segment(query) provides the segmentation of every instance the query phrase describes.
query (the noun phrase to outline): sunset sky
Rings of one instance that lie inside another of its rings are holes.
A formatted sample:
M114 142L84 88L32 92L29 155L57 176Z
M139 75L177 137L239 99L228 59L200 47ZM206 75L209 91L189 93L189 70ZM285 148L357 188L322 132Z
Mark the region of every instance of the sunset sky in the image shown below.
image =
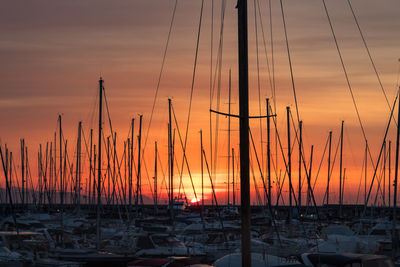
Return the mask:
M40 145L52 141L57 125L58 114L62 114L64 135L68 140L69 156L73 162L78 122L82 121L86 139L91 127L97 132L98 79L102 75L112 120L113 128L117 133L119 159L123 152L123 142L127 139L131 118L135 118L135 136L138 132L138 114L143 114L143 139L147 138L150 117L175 0L119 0L55 1L49 0L27 1L3 0L0 12L0 145L6 144L13 152L19 170L19 139L24 138L28 146L33 177L37 172L36 155ZM311 145L314 145L313 182L320 162L329 131L333 131L332 155L335 151L339 138L341 121L344 120L344 166L346 170L345 203L354 202L357 196L362 170L365 143L331 32L322 1L312 0L283 0L284 8L300 117L303 122L305 159L309 161ZM143 169L143 193L150 197L149 181L152 181L154 160L154 141L158 142L164 171L167 167L167 144L168 98L172 98L181 134L185 134L201 5L201 0L184 1L178 0L177 8L152 122L146 146L145 158L149 179ZM327 0L326 2L371 150L373 161L376 162L390 112L346 0ZM188 159L197 191L200 195L200 139L199 130L203 129L203 140L207 156L210 157L209 121L211 47L213 56L213 73L216 68L221 22L221 0L205 0L200 34L199 49L187 146ZM396 0L351 0L352 4L391 106L397 90L400 50L400 3ZM266 113L265 98L272 98L266 56L271 67L271 47L269 6L266 0L249 1L249 76L250 114L259 116L254 3L259 3L262 21L257 13L258 45L262 115ZM278 128L285 153L287 148L286 125L286 106L290 106L297 121L283 27L280 1L272 0L272 19ZM232 69L232 113L238 113L237 62L237 26L236 1L227 0L224 21L220 95L220 111L228 112L228 69ZM227 118L220 116L217 162L215 179L219 200L226 203L227 139ZM317 202L321 203L326 187L327 166L325 157L316 185ZM333 170L331 189L332 201L337 202L339 165L337 159ZM260 120L252 120L250 124L256 143L257 152L261 158ZM239 147L237 119L232 119L231 145L237 154ZM184 168L183 181L189 199L194 197L186 167ZM294 187L297 193L298 154L296 148L293 155ZM179 167L182 161L182 151L176 131L175 149ZM252 161L260 191L262 186L253 151ZM392 123L389 135L394 153L396 128ZM278 170L285 171L281 155L278 149ZM208 176L206 182L206 198L211 199ZM211 108L217 109L216 87ZM368 181L372 178L373 168L369 160ZM263 142L266 140L266 121L263 119ZM263 143L264 170L267 146ZM107 118L105 125L106 137L110 134ZM0 184L4 186L4 174L0 171ZM256 201L252 180L252 204ZM216 116L212 114L214 138ZM179 174L176 168L176 184L178 188ZM392 170L395 156L392 152ZM213 6L213 27L211 31L212 13ZM283 190L287 204L287 191Z

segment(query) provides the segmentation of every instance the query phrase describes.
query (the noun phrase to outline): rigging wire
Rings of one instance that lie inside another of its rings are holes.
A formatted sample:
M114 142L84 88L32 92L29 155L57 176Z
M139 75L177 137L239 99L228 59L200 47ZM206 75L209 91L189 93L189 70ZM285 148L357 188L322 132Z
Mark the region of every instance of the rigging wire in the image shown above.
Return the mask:
M383 162L380 162L381 168L381 172L377 179L378 179L378 183L376 191L375 200L374 204L376 205L376 202L378 197L379 191L380 191L382 199L384 199L384 186L383 189L381 185L382 183L382 179L386 178L384 177L382 177L383 170L386 159L386 144L387 146L386 140L384 140L383 147ZM384 181L385 183L385 180Z
M187 121L185 137L184 148L186 148L187 143L187 139L189 126L191 111L193 96L194 87L196 75L197 65L199 47L201 30L202 24L203 10L204 4L204 0L202 0L200 14L198 29L196 45L194 62L192 80L191 87L189 104Z
M213 38L214 32L213 34L214 16L214 0L211 0L211 24L210 35L211 33L210 40L210 67L209 72L210 70L209 77L209 110L213 109L212 108L213 88L212 87L213 81L212 83L213 77L213 70L212 72L213 66ZM211 146L210 153L210 161L213 162L213 152L212 147L213 141L212 143L213 138L212 127L212 114L210 111L209 116L209 134L210 148Z
M376 206L377 204L379 192L380 189L382 191L381 185L382 177L384 173L384 165L382 162L380 165L380 170L378 176L377 176L379 180L377 188L375 195L375 197L374 204L372 205ZM384 147L386 146L386 142L385 140L383 145ZM384 155L383 157L385 157L386 153L384 152L383 151ZM383 192L381 195L383 196Z
M386 101L386 102L390 112L391 109L391 105L390 104L383 85L378 72L375 64L371 54L368 46L365 39L364 35L362 31L355 13L350 0L346 0L348 4L356 24L361 37L365 48L372 66L374 70L376 76L381 89ZM396 120L395 123L397 124Z
M188 110L188 114L185 133L185 137L182 149L183 149L184 153L183 157L186 158L186 157L185 152L187 145L187 141L189 129L189 124L190 120L191 112L193 97L194 87L196 75L197 65L199 47L201 30L202 24L203 12L204 4L204 0L202 0L200 13L196 44L195 55L193 70L191 86L190 95L189 105ZM185 160L183 158L182 160L182 165L181 163L180 173L183 173L184 164ZM175 120L177 126L178 128L177 120L176 122L175 112L174 114ZM187 163L187 159L186 159L186 163ZM181 174L181 178L182 180L182 176ZM192 183L193 185L193 180ZM193 188L194 190L194 185ZM197 200L197 195L196 198Z
M223 47L223 39L225 15L226 4L226 0L221 1L221 15L220 36L219 47L216 65L213 88L213 92L215 89L215 85L217 82L217 110L221 109L220 108L220 99L221 83L221 79ZM219 117L217 114L216 119L215 125L214 147L213 162L210 162L211 166L212 176L216 180L216 174L218 154L218 144L219 122ZM211 148L212 150L212 145Z
M285 18L283 5L282 0L280 0L281 10L283 23L285 36L286 44L287 51L289 64L290 70L292 87L295 103L297 119L298 123L300 121L300 117L299 112L297 98L295 86L293 70L291 58L289 45L287 33L286 22Z
M358 204L359 196L360 196L361 188L362 181L364 177L364 173L365 161L365 157L363 157L362 167L361 172L359 184L357 193L356 202L354 203Z
M108 100L106 95L104 85L103 87L104 100L106 107L107 115L110 128L111 137L112 135L113 137L115 133L113 131L111 119L111 117L108 104ZM126 196L125 193L126 187L124 190L122 183L121 175L120 172L120 168L119 163L118 165L118 170L120 175L121 191L123 191L124 198L124 200ZM128 136L129 136L130 131L133 131L131 123L130 126ZM116 154L116 158L117 164L118 162L118 157ZM104 140L104 131L103 133L103 138ZM122 162L122 157L121 159L121 164ZM135 173L136 171L136 166L135 168ZM103 140L104 142L105 145L105 141ZM133 143L133 140L132 141ZM133 158L133 155L132 156Z
M156 87L151 113L149 121L149 124L146 132L145 143L144 141L143 152L144 152L146 147L152 122L154 112L158 94L160 86L162 76L165 64L167 53L171 35L177 7L178 1L179 0L175 0L175 4L174 4L172 17L170 23L168 34L164 50L163 57L159 74Z
M256 197L258 204L258 205L263 207L263 211L264 213L264 208L262 204L263 203L261 198L259 190L257 186L257 182L255 176L255 174L252 162L252 155L250 152L250 167L253 180L253 184L255 189Z
M215 204L217 208L217 212L221 227L224 237L226 243L227 239L226 233L224 230L224 226L220 211L220 210L218 207L218 203L214 185L211 175L209 165L206 156L205 151L202 147L202 151L204 158L204 162L206 163L206 167L210 181L210 183L212 191L212 196L215 202Z
M183 143L182 138L177 120L173 106L174 105L171 105L172 109L172 111L176 127L178 134L179 140L182 147L183 152L182 167L180 173L180 179L182 182L183 168L185 162L187 167L187 168L194 194L196 199L197 199L197 196L194 184L189 166L188 161L186 154L186 149Z
M376 166L374 166L374 172L368 193L367 197L365 201L363 215L365 215L366 210L369 199L372 190L374 179L375 181L376 174L378 167L382 154L383 148L383 144L385 141L386 140L390 124L394 110L394 108L398 99L399 94L397 94L393 104L392 109L389 120L387 124L381 148L379 153L378 160ZM368 148L367 144L366 147Z
M327 171L329 171L329 179L327 183L329 184L331 180L335 164L337 156L339 150L340 142L340 138L339 136L335 152L331 166L331 169ZM322 204L323 202L324 204L328 193L326 189L323 200Z
M367 141L367 139L365 131L360 115L358 108L353 91L349 78L346 67L345 66L343 58L337 39L329 13L326 5L325 0L322 0L322 1L324 8L329 24L336 48L345 77L348 88L351 95L352 100L356 113L362 132L365 141ZM369 145L367 143L367 147L371 162L374 165L371 152L369 148Z
M260 22L261 31L263 40L264 52L266 58L266 62L268 75L268 79L272 95L272 98L276 97L274 95L272 80L271 75L270 63L267 51L267 47L265 37L264 28L262 20L261 10L259 2L259 0L257 0L258 14L258 15Z
M275 71L274 52L273 30L272 9L272 5L271 0L269 0L269 6L268 4L269 9L269 13L270 21L269 19L270 31L271 53L271 63L272 79L273 97L274 109L276 115L277 104L276 101L276 90ZM275 145L275 152L276 158L275 156L276 166L276 170L278 169L278 159L277 154L278 156L278 150L277 145ZM275 133L275 144L278 144L277 143L277 137ZM278 176L276 171L275 170L275 175Z
M254 0L254 20L255 28L256 48L256 57L257 75L257 79L258 99L259 104L258 102L259 113L260 119L259 118L260 132L260 149L262 170L260 171L264 170L264 159L263 154L264 156L263 149L263 136L262 131L263 133L262 120L261 115L262 111L261 104L261 90L260 79L259 52L258 37L258 33L257 12L257 0Z
M329 136L328 134L327 140L325 144L325 145L321 159L318 169L317 174L316 172L316 177L314 181L313 187L312 187L314 191L315 189L316 183L319 176L319 175L322 165L326 152L328 146L329 140Z

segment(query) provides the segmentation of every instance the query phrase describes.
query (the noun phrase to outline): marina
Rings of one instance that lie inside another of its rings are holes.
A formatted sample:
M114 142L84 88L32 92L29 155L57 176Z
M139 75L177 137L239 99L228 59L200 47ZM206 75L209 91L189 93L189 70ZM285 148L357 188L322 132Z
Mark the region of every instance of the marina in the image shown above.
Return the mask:
M400 54L398 39L369 38L363 27L380 16L369 30L379 36L400 25L396 12L400 5L390 0L382 6L369 0L368 5L356 0L326 1L295 3L284 0L264 0L157 1L156 7L138 0L127 3L61 3L43 1L36 6L40 11L15 19L29 8L7 3L14 11L4 21L16 24L15 29L4 29L7 40L0 44L0 48L7 52L7 61L0 70L5 79L5 89L0 92L0 266L110 266L114 267L155 266L230 266L389 267L400 266L400 213L398 205L398 181L400 134L400 63L395 54ZM11 74L19 55L12 53L13 48L23 53L42 48L41 55L20 80ZM98 26L93 25L91 8L100 9L98 37L89 32ZM52 77L51 70L68 66L76 71L69 81L67 71ZM127 37L115 38L115 33L132 29L136 32L134 41ZM39 36L23 43L18 38L31 38L26 32L29 23ZM131 42L139 46L134 57L121 48ZM44 46L43 40L64 32L67 36ZM350 24L353 30L346 40L360 41L346 46L340 34L350 31ZM62 60L49 55L55 48L66 52ZM80 56L68 43L76 41ZM81 83L80 89L68 91L69 86ZM92 53L96 55L90 60L78 60ZM355 58L355 52L361 52L365 61ZM378 62L392 62L380 70ZM26 98L18 97L18 90L25 90ZM359 67L356 71L350 67L353 59ZM304 25L315 25L315 31L305 29ZM103 54L116 53L102 62ZM83 74L88 68L92 74L89 78ZM306 59L313 63L295 65ZM370 72L362 71L366 61ZM60 89L54 89L55 82L60 82ZM302 29L304 36L292 32ZM322 49L327 43L332 50Z

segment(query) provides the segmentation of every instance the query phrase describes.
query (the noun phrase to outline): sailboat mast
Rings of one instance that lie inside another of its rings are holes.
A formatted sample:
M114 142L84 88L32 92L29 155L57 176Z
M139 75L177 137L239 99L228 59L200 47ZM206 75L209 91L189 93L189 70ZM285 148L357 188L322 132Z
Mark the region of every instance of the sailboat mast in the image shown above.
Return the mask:
M384 149L383 172L383 185L382 189L383 193L382 196L383 206L386 207L386 197L385 199L386 191L386 169L387 153L386 154L387 150L386 139L384 142Z
M96 239L96 248L99 249L100 247L101 232L100 229L100 216L101 194L101 164L102 158L101 153L101 149L102 127L102 112L103 84L103 80L100 76L99 85L99 115L98 136L98 152L97 157L98 161L97 184L97 229L96 234L97 232Z
M113 149L114 147L113 154L113 185L112 198L112 202L113 206L115 204L116 196L116 187L115 189L116 184L116 182L118 187L118 183L116 177L116 164L117 164L116 160L117 150L116 152L117 138L117 134L115 131L113 141ZM122 188L122 183L121 186ZM122 190L123 191L126 189Z
M50 142L50 147L49 156L50 160L49 167L49 183L48 181L49 192L48 196L49 202L49 206L51 206L53 202L53 198L52 200L53 194L53 189L54 191L53 184L53 159L53 144L54 143Z
M134 118L132 118L131 123L131 136L130 140L128 137L128 163L129 169L128 174L129 178L129 203L130 211L132 208L132 199L133 179L133 148L134 124Z
M240 134L240 158L241 192L241 239L242 261L242 266L247 266L251 267L250 216L250 180L249 157L249 108L248 85L248 37L247 0L238 0L237 4L238 14L238 58L239 64L238 68L239 72L239 100Z
M65 140L64 145L64 150L63 165L63 176L61 177L63 188L62 187L63 199L63 206L67 199L67 195L68 196L66 193L67 189L66 187L67 185L65 181L67 176L67 156L67 146L68 140Z
M339 216L342 217L342 170L343 150L343 129L344 121L342 121L341 128L340 146L340 169L339 186Z
M288 170L289 190L289 215L288 213L289 222L291 221L292 217L292 189L291 162L291 150L290 123L290 107L286 107L287 113L287 140L288 148L287 146L288 164Z
M26 165L25 172L25 178L27 182L28 180L28 170L29 172L28 163L28 149L26 145L25 147L25 167ZM29 199L28 195L30 195L26 193L26 203L29 203ZM28 184L26 181L26 187L25 191L29 190L28 189Z
M227 180L228 178L227 185L227 204L229 207L230 203L230 143L231 125L231 116L228 116L228 146L227 144L228 150L228 161ZM229 70L229 91L228 110L228 114L231 114L231 70Z
M92 195L92 203L90 204L94 204L96 199L96 176L95 178L96 163L97 159L96 154L96 146L94 143L93 148L93 178Z
M313 155L313 151L314 147L312 144L311 148L310 161L309 171L307 179L308 184L307 195L307 201L306 203L307 207L308 207L311 201L311 197L312 191L311 193L312 188L311 183L312 167Z
M129 182L127 188L127 178L126 174L127 170L127 151L130 150L126 148L130 146L127 146L127 141L124 141L124 151L123 155L124 163L124 190L128 189L129 191ZM127 197L126 190L125 193L123 194L124 200L124 204L127 205ZM122 184L121 185L122 187Z
M393 198L393 209L392 230L392 246L393 256L397 255L398 245L398 241L397 224L396 226L397 220L397 216L396 212L397 206L397 198L398 168L399 158L400 126L400 103L399 101L398 108L398 118L397 123L398 121L397 128L396 145L395 166L394 165L395 171L394 183ZM400 97L400 87L398 93Z
M25 144L24 139L21 139L21 174L21 185L22 189L21 202L22 206L24 206L25 200L25 176L24 178L25 170L25 163L24 158Z
M172 125L171 106L171 99L168 99L169 115L168 133L168 137L169 151L169 181L170 189L169 187L170 192L169 197L170 197L169 202L171 217L173 220L173 158L173 150L172 131Z
M203 225L204 228L204 174L203 167L204 169L203 162L203 145L202 130L200 130L200 144L201 162L201 200L202 204L201 209L201 217Z
M267 111L267 164L268 184L268 203L269 205L273 203L271 203L272 198L271 193L272 195L271 184L271 143L270 136L270 107L269 98L266 99Z
M138 154L137 173L137 182L135 206L136 206L136 216L138 216L138 210L139 200L143 200L142 199L141 188L141 140L142 120L142 115L140 115L139 118L139 126L138 145ZM141 204L143 204L142 201L141 202Z
M368 153L367 155L368 149L368 143L366 139L365 148L365 161L364 178L364 203L366 203L367 197L367 165L368 167L367 162L368 158L367 157Z
M234 166L235 161L234 152L234 148L232 148L232 192L233 206L236 206L236 202L235 187L235 164Z
M80 120L78 127L78 132L77 151L76 170L76 183L77 197L76 199L78 207L78 211L80 208L80 199L81 191L80 193L81 185L81 137L82 127L82 123Z
M157 147L157 141L155 141L155 157L154 174L154 197L155 213L157 213L157 204L158 200L157 198L158 194L157 189L157 152L158 154Z
M91 204L91 193L92 175L92 170L93 166L92 166L93 148L93 129L91 129L90 132L90 144L89 161L89 175L88 192L88 203Z
M391 205L391 141L389 141L388 152L388 206L390 209Z
M59 116L59 151L60 161L59 165L60 173L59 179L60 179L59 183L60 187L60 198L61 206L62 206L64 201L63 190L63 170L62 165L63 167L62 156L62 118L60 114Z
M298 203L300 209L301 207L301 174L302 166L301 168L302 150L302 121L299 121L299 171L298 176L299 174L298 181Z
M55 201L56 204L57 200L57 166L57 150L56 146L57 144L57 129L54 133L54 162L53 166L54 170L54 179L53 177L54 183L54 187L53 185L54 191L55 196L56 194ZM26 179L28 179L28 175L26 175ZM26 156L27 158L27 155Z
M10 150L9 155L9 183L10 193L9 191L10 197L10 206L14 205L13 204L12 197L13 194L11 193L13 192L12 185L12 172L13 158L13 154Z
M341 201L343 204L344 194L344 190L346 175L346 168L344 168L343 177L342 192L342 197Z
M42 144L39 144L38 159L38 177L39 197L39 205L43 204L42 203L42 188L43 188L42 184L43 178L42 179L43 174L42 161Z
M326 204L328 207L329 203L329 194L330 190L329 188L330 180L331 160L331 156L332 138L332 131L330 131L329 134L329 141L328 158L328 167L327 182L326 199Z
M110 136L108 136L107 139L106 147L107 155L107 192L105 192L106 196L106 202L108 206L110 203L110 193L111 195L110 187L111 189L110 178L111 167L110 158ZM105 178L106 180L106 177Z

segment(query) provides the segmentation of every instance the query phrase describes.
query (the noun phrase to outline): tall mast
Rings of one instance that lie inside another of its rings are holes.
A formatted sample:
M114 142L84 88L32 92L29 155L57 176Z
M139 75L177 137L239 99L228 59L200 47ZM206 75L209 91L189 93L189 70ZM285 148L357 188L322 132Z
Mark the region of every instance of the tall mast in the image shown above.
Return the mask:
M203 230L205 226L204 221L204 183L203 160L203 151L202 130L200 130L200 144L201 162L201 200L202 204L201 209L201 217L203 225Z
M25 175L25 159L24 161L25 144L24 139L21 139L21 175L21 183L22 191L21 200L22 206L24 206L25 200Z
M91 193L92 177L92 173L93 167L92 163L93 153L93 129L91 129L90 132L90 145L89 162L89 179L88 199L88 203L91 204Z
M127 140L127 150L125 166L126 167L128 168L128 201L129 209L131 212L132 208L132 187L133 189L132 181L131 156L131 138L128 137ZM125 177L126 179L126 174Z
M129 191L129 183L127 188L127 178L126 174L127 170L127 151L130 149L127 149L127 141L124 141L124 151L123 155L124 161L124 190L126 190L128 188ZM127 198L126 194L127 193L123 194L124 200L124 204L127 205Z
M38 159L38 176L39 182L38 180L39 194L39 205L42 205L42 193L43 185L42 187L43 175L42 158L42 144L39 144ZM10 178L11 180L11 176L10 174Z
M1 155L2 157L4 173L6 181L6 196L5 203L7 203L7 199L10 199L10 202L8 203L11 203L11 196L9 188L9 182L8 177L9 172L8 170L9 166L9 162L8 155L9 155L7 145L5 145L5 161L6 163L4 165L3 156L4 155Z
M368 156L367 158L368 152L368 143L366 139L365 148L365 162L364 179L364 203L366 203L367 197L367 168L368 164L367 166Z
M136 197L136 202L135 200L136 208L136 216L138 216L138 208L139 201L140 199L142 205L144 203L142 203L141 184L141 140L142 120L142 115L140 115L139 118L139 126L138 145L138 154L137 173L137 178Z
M342 202L343 204L344 194L344 190L346 175L346 168L344 168L343 177L342 192L342 200L341 198Z
M398 121L397 128L396 145L395 166L394 165L395 171L394 183L393 198L393 205L392 234L392 238L393 238L392 243L393 249L392 247L393 255L393 256L397 255L398 245L398 235L396 227L397 216L396 212L397 206L397 193L398 173L399 153L400 123L400 104L398 104L398 118L397 123ZM400 87L398 93L400 97Z
M49 183L48 181L49 192L48 196L49 202L49 206L51 206L53 202L52 200L53 194L53 158L53 144L54 143L50 142L50 146L49 157L50 161L49 166Z
M59 183L60 187L60 198L61 206L63 206L64 199L63 192L63 173L62 150L62 118L60 114L59 116L59 153L60 159L59 164L60 174L59 179L60 179Z
M332 137L332 131L330 131L329 134L329 139L328 162L328 169L327 182L327 186L326 197L327 195L326 202L327 207L329 204L329 192L330 174L331 166L330 168L331 162L331 155Z
M232 148L232 192L233 206L236 206L236 202L235 189L235 167L234 163L235 159L234 154L234 148Z
M98 161L97 186L97 222L96 249L100 249L101 232L100 229L100 216L101 194L101 165L102 161L101 150L102 127L102 105L103 99L102 101L103 95L103 80L100 76L99 85L99 115L98 136L98 153L97 155Z
M82 122L80 121L78 125L78 131L77 150L76 169L76 187L77 197L76 199L78 207L78 212L80 209L80 199L81 191L80 193L81 185L81 135L82 129L81 131L82 126Z
M288 153L287 151L288 159L288 171L289 189L289 222L291 221L292 217L292 193L291 166L291 146L290 127L290 107L286 107L287 111L287 140L288 148L287 146Z
M28 166L28 149L26 145L25 147L25 167L26 165L25 172L25 178L27 182L28 179L28 169L29 171ZM26 202L29 203L28 193L27 195L26 193ZM28 187L28 183L26 183L26 190Z
M386 165L387 157L386 150L387 152L386 146L387 148L386 141L385 139L384 144L384 151L383 168L383 185L382 190L383 188L383 192L382 199L384 208L386 205L386 197L385 199L386 191Z
M57 189L57 159L57 147L56 149L57 141L57 129L54 133L54 162L53 166L54 170L54 194L56 194L55 201L56 203L57 201L57 193L56 195ZM27 175L26 177L28 177Z
M128 138L128 155L129 155L128 159L129 173L128 171L129 179L129 206L131 211L132 205L132 198L133 180L133 148L134 124L134 118L132 118L131 123L131 136L130 141Z
M389 139L388 156L388 205L390 209L391 203L391 142Z
M311 182L312 168L313 152L313 144L311 147L310 163L309 170L309 174L307 178L308 183L307 196L307 204L306 202L307 208L311 200L311 189L312 191ZM316 209L316 206L315 207Z
M340 146L340 169L339 186L339 216L342 217L342 169L343 151L343 129L344 121L342 121L341 128Z
M231 116L228 116L228 146L227 144L228 150L228 171L227 180L228 178L227 185L228 186L227 189L228 189L227 194L227 204L229 207L230 203L230 140L231 122ZM229 70L229 91L228 110L228 114L231 114L231 70Z
M94 175L93 179L92 194L92 202L94 205L96 198L96 176L95 178L96 163L97 159L96 154L96 146L94 143L93 148L93 173L94 171L93 177Z
M9 168L9 183L10 193L9 191L10 197L10 206L14 205L13 204L12 197L12 191L13 193L12 186L12 172L13 158L11 150L9 153L9 159L10 163Z
M65 140L64 149L65 154L63 158L63 175L62 179L63 183L63 190L64 202L67 202L64 200L67 200L66 195L65 197L66 185L65 180L67 176L67 169L66 171L67 165L67 147L67 141L69 140Z
M173 220L173 151L172 130L171 103L171 99L168 99L169 111L169 115L168 134L168 143L169 167L169 188L170 192L169 197L170 197L169 202L171 217Z
M300 209L301 207L301 172L302 166L301 168L302 150L302 121L299 121L299 167L298 190L298 203Z
M157 213L157 206L158 198L157 200L158 195L157 188L157 152L158 154L157 147L157 141L155 141L155 154L154 177L154 201L155 209L155 213Z
M271 149L270 130L270 107L269 98L266 99L267 111L267 165L268 185L268 204L272 204L271 202L272 198L271 193L272 195L271 184Z
M240 158L241 192L241 239L242 261L242 266L251 266L250 217L250 180L249 157L249 109L248 86L248 47L247 4L247 0L238 0L237 4L238 14L238 58L239 64L238 68L239 72L239 100L240 134Z
M97 152L96 148L96 144L93 144L93 178L92 195L92 204L94 205L96 202L96 192L97 188L96 183L97 185L96 178L96 166L97 158L96 154Z
M107 145L106 149L107 153L107 189L106 198L106 202L109 206L110 202L110 186L111 188L110 179L110 173L111 169L110 160L110 136L107 136L107 141L106 145Z
M45 192L44 203L46 200L46 195L47 197L47 203L49 206L50 202L49 194L48 181L47 177L48 163L48 154L49 156L48 149L49 148L48 145L50 143L46 142L46 149L45 160L44 177L44 186Z
M116 158L116 152L117 138L117 134L115 131L113 141L113 149L114 147L113 154L113 184L112 201L113 206L115 203L116 194L115 185L116 182L118 187L118 183L116 177L116 163L117 165ZM125 189L122 191L125 192ZM121 186L122 188L122 183Z

